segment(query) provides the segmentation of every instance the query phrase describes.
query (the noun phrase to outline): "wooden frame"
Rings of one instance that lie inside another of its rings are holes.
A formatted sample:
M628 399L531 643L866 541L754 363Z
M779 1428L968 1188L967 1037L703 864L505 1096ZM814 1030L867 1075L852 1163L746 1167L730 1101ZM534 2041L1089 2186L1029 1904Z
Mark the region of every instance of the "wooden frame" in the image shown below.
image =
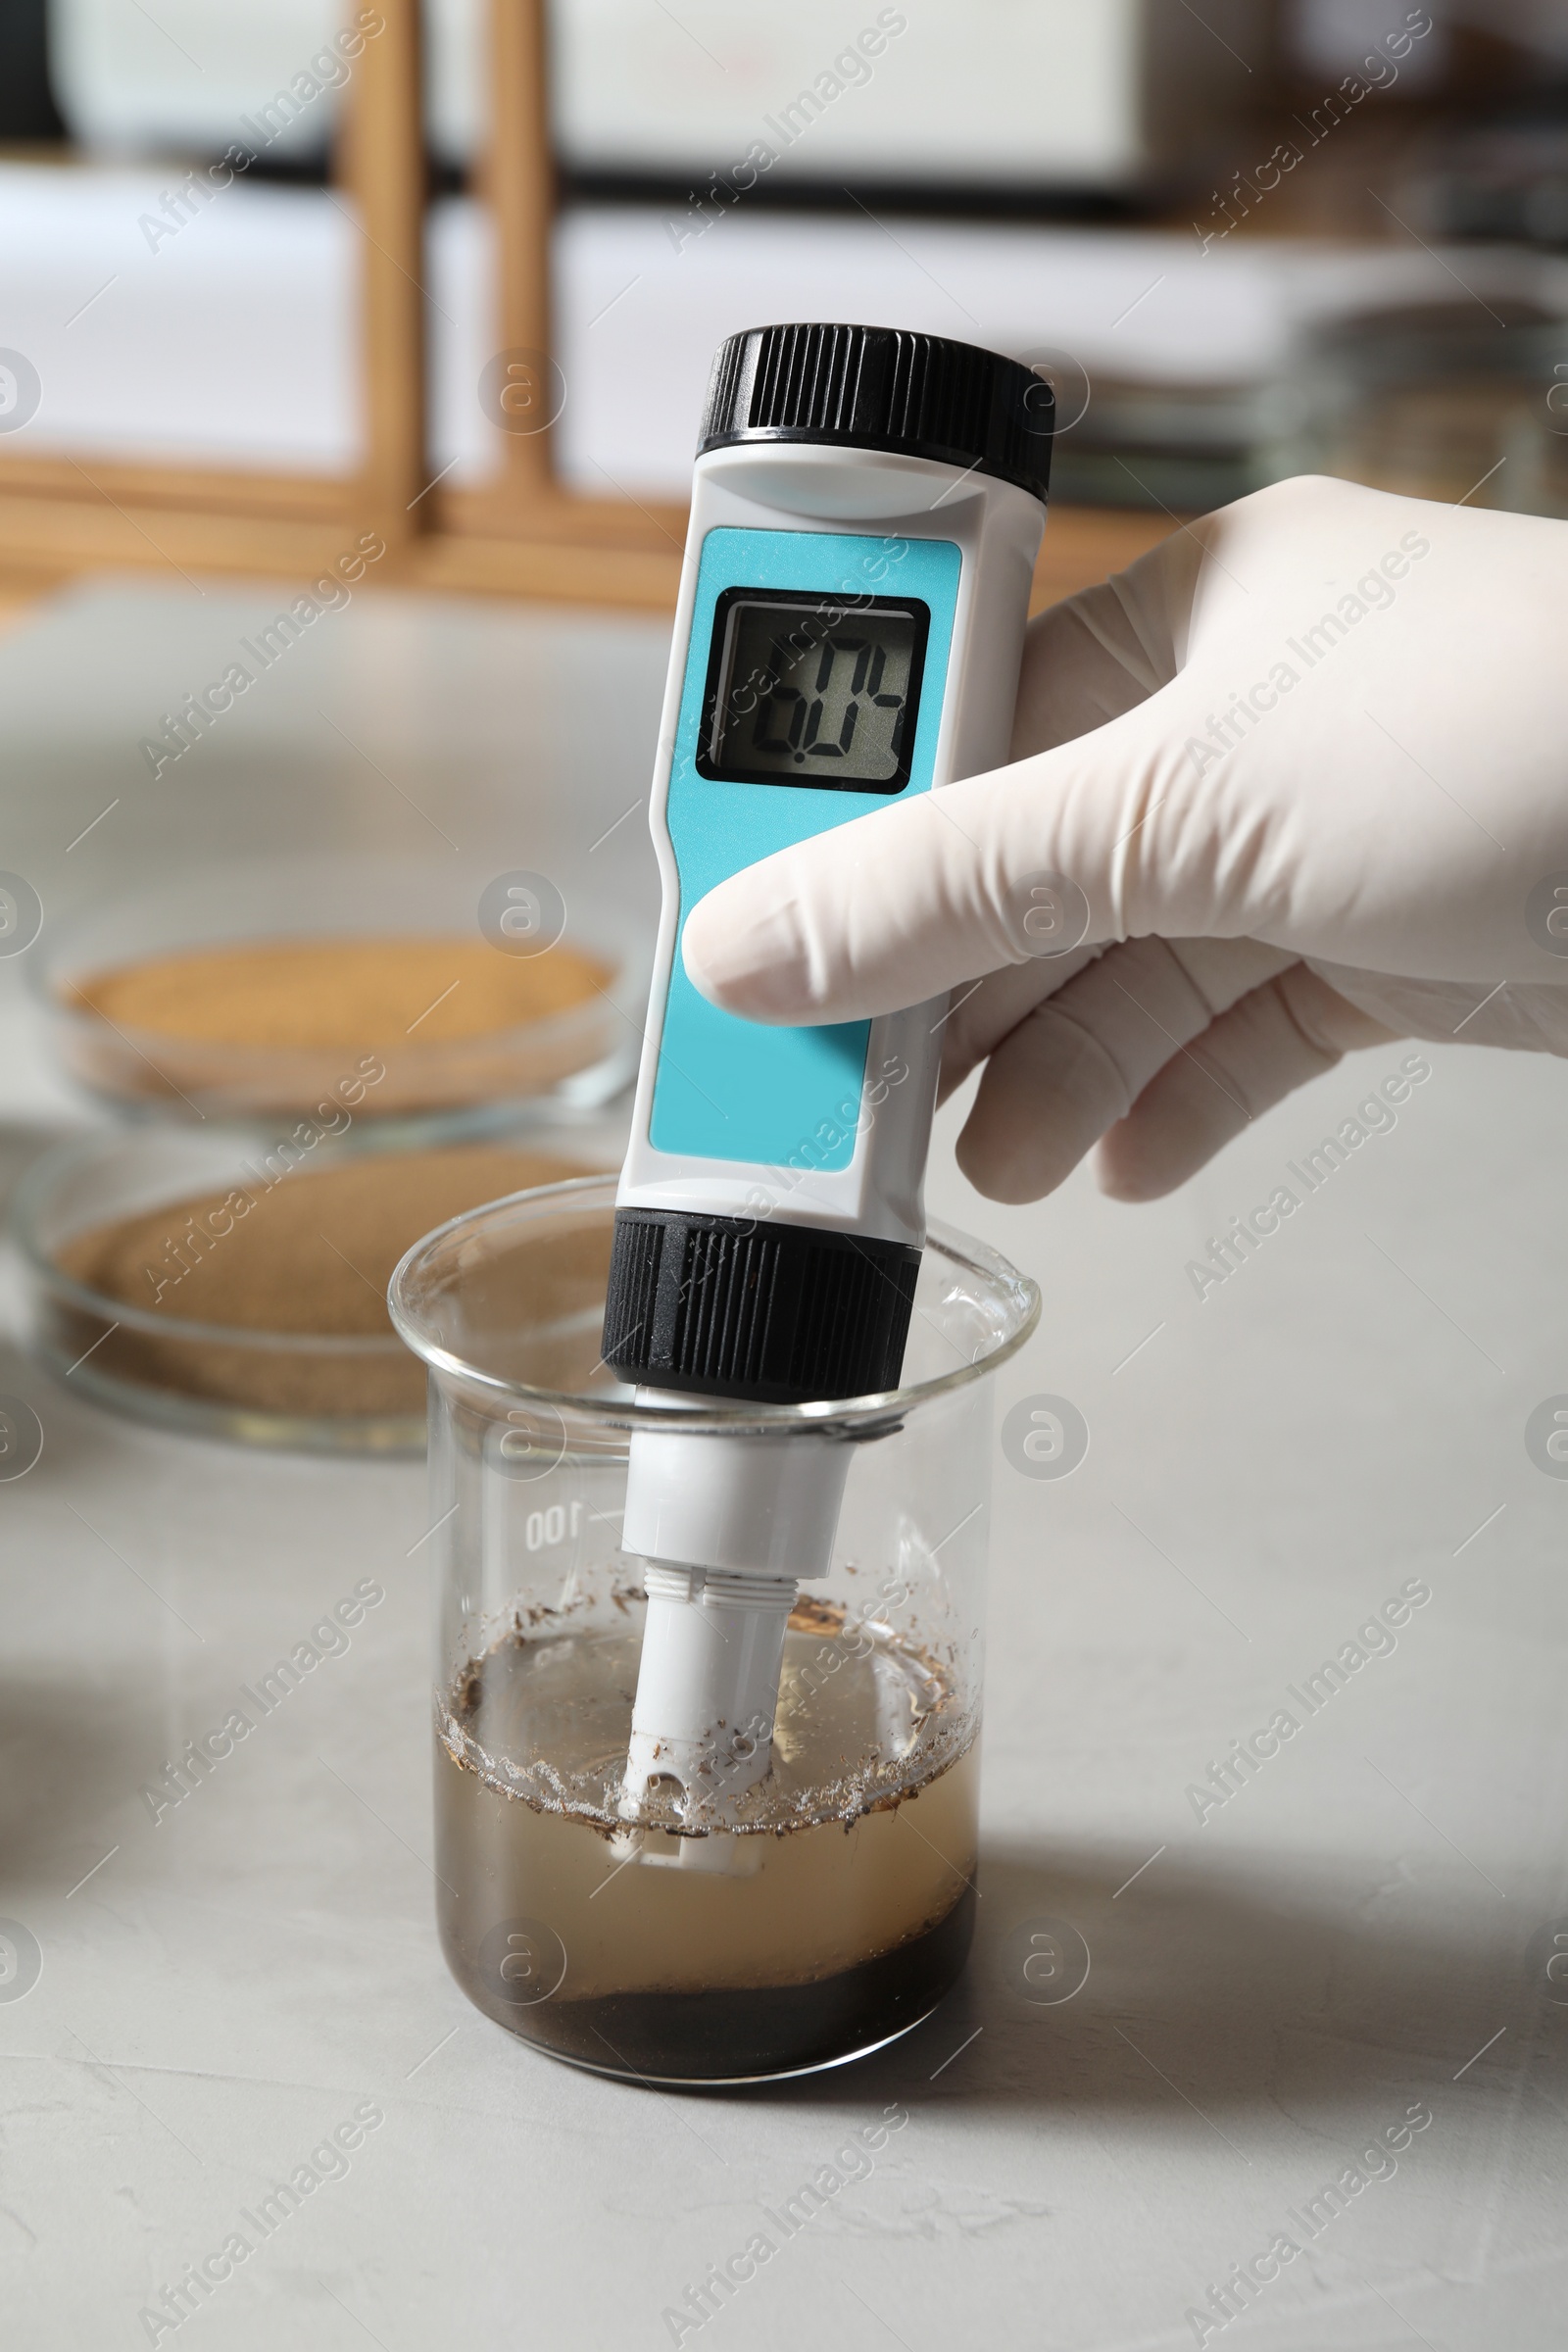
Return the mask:
M675 603L685 527L684 510L573 496L553 473L549 430L508 436L499 479L481 489L451 490L430 481L425 440L424 147L419 0L376 0L386 28L365 47L348 93L341 162L362 228L361 301L364 458L358 472L338 478L33 458L0 449L0 569L11 589L42 587L76 573L119 566L300 577L330 564L366 528L379 532L389 551L376 579L433 588L665 610ZM498 309L503 352L546 354L551 348L550 255L553 197L544 0L490 0L492 141L483 178L496 222L500 279ZM1064 511L1054 517L1037 580L1037 605L1071 591L1164 536L1166 522L1144 514Z

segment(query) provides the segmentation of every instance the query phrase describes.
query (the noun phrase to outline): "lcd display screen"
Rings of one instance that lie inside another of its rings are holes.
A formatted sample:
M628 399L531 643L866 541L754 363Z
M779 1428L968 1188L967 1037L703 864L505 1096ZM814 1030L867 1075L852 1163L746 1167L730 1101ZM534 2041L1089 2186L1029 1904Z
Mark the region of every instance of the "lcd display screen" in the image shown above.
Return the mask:
M819 596L788 596L732 588L719 597L715 611L698 772L713 780L894 794L908 782L929 621L929 609L916 599L864 598L848 607Z

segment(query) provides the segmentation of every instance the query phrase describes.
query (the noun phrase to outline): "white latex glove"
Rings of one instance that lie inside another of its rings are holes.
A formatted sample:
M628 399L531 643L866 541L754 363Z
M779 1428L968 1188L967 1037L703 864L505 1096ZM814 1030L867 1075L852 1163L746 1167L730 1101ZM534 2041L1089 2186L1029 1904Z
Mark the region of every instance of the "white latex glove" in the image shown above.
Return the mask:
M721 1004L758 1021L810 1023L870 1015L956 991L945 1042L943 1093L987 1063L958 1150L959 1164L989 1197L1016 1202L1049 1192L1098 1141L1100 1183L1121 1199L1168 1192L1255 1116L1355 1047L1405 1036L1568 1053L1568 523L1409 500L1319 477L1276 485L1179 531L1120 575L1039 615L1028 636L1009 766L874 813L754 866L710 894L690 915L683 950L695 984ZM1041 956L1044 946L1083 937L1071 953Z

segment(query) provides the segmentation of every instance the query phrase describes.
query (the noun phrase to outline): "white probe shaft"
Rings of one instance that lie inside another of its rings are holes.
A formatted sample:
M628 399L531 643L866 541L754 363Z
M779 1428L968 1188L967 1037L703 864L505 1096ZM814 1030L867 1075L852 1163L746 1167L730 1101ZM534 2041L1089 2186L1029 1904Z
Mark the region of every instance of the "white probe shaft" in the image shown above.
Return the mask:
M688 1827L721 1826L732 1818L743 1795L768 1769L786 1623L798 1592L795 1579L650 1563L645 1577L648 1604L625 1779L626 1808L640 1811L651 1784L669 1779L679 1784L678 1812Z
M623 1547L646 1560L647 1614L622 1801L625 1817L637 1818L653 1780L678 1782L681 1821L691 1828L721 1826L768 1769L785 1632L800 1578L822 1576L829 1568L853 1447L843 1441L796 1436L780 1439L638 1430L631 1441ZM639 1403L673 1405L684 1400L643 1390Z

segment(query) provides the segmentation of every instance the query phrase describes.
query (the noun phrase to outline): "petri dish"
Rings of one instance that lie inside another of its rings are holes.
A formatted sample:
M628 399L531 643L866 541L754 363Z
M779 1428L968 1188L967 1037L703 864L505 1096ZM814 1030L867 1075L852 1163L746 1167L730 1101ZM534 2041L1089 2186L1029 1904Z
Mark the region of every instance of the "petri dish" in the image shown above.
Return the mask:
M601 1130L390 1149L360 1139L306 1148L266 1132L214 1134L173 1126L94 1131L54 1148L28 1170L14 1196L10 1224L24 1266L30 1344L36 1359L74 1394L147 1423L246 1444L319 1452L410 1455L425 1449L425 1370L394 1331L386 1310L386 1285L399 1258L427 1231L493 1199L617 1163L623 1140L610 1121Z
M77 1087L121 1117L240 1122L332 1116L332 1105L351 1106L354 1120L446 1135L507 1131L531 1106L551 1120L593 1115L635 1075L651 938L635 917L597 903L580 917L558 901L544 909L536 953L503 951L481 925L478 892L458 878L364 860L345 878L330 859L302 871L267 866L241 879L191 874L176 884L54 921L32 968L55 1058Z

